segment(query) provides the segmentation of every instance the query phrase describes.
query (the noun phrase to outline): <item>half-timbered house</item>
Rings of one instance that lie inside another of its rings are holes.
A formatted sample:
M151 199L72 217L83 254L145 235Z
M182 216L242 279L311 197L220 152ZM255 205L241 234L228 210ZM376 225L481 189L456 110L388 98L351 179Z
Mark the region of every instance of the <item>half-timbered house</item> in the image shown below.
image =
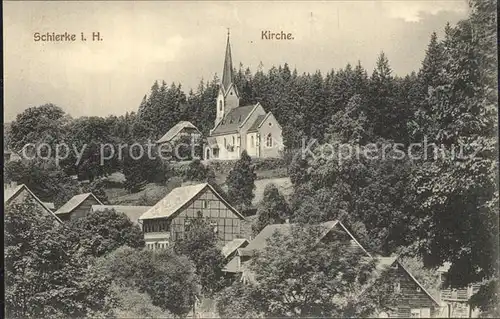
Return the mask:
M146 246L151 249L162 248L168 247L173 242L184 237L187 229L192 221L196 218L206 218L213 227L213 228L222 244L241 237L241 222L245 218L233 207L208 183L192 185L175 188L161 200L142 215L139 220L142 224Z

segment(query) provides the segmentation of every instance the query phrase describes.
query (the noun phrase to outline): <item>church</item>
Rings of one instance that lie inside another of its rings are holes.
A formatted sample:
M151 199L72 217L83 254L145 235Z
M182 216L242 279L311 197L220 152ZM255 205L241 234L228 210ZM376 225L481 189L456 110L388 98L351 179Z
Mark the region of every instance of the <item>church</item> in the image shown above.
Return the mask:
M210 131L204 151L204 156L205 160L217 159L226 160L239 159L241 154L245 150L251 157L260 158L275 158L280 157L283 149L282 134L282 128L274 116L271 112L266 112L263 106L259 103L252 105L239 106L240 98L238 89L233 81L234 80L230 41L228 32L221 84L219 90L216 102L216 116L214 127Z

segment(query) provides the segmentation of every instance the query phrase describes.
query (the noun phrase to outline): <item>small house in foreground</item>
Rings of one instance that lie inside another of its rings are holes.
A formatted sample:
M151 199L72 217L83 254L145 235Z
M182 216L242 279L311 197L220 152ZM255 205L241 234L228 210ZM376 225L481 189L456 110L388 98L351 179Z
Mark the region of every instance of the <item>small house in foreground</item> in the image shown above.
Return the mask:
M91 193L87 193L83 194L80 194L73 197L56 211L55 213L60 219L64 221L68 221L76 219L85 217L91 210L92 205L104 205Z
M418 281L399 261L397 257L378 257L373 281L375 285L378 277L382 271L388 271L395 275L394 287L394 291L398 293L397 306L392 313L379 313L381 317L425 318L428 317L438 317L441 313L442 308L439 301L426 290ZM255 274L251 271L249 266L255 253L265 249L268 241L272 236L276 232L286 235L291 233L292 224L276 224L266 226L246 247L238 249L235 255L229 262L224 269L227 275L245 282L255 282ZM376 258L363 248L363 247L349 231L339 220L325 222L321 224L324 229L317 241L328 242L334 240L345 240L349 242L351 247L358 250L368 259Z
M241 238L241 222L245 218L233 207L208 183L202 183L200 184L192 185L175 188L161 200L142 215L139 220L143 225L143 229L146 246L151 249L165 248L175 241L184 238L186 232L191 222L196 218L205 218L212 226L221 242L229 242L236 238Z

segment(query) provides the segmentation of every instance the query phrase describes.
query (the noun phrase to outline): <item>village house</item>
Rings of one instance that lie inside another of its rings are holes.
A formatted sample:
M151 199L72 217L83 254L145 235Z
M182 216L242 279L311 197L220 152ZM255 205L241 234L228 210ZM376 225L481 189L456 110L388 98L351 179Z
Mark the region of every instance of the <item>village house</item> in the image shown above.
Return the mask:
M106 210L113 210L117 212L117 213L121 213L125 215L130 219L133 224L138 225L142 230L142 225L139 221L139 218L148 210L153 206L137 206L115 205L92 205L91 210L93 212L98 212Z
M196 145L200 144L202 134L195 125L188 121L181 121L173 127L158 140L155 142L161 151L164 158L167 158L176 156L181 157L185 157L185 154L175 154L175 148L178 147L176 143L186 143L190 145ZM195 153L188 157L200 156L201 149L194 148ZM183 145L184 149L179 149L179 152L191 152L191 147L184 146Z
M174 126L155 143L159 145L167 143L173 143L177 141L183 137L188 137L196 141L201 137L201 133L196 126L194 126L191 122L187 121L181 121Z
M383 271L388 271L393 273L397 279L394 283L394 290L401 295L397 298L397 309L391 313L383 313L377 314L381 317L425 318L430 317L439 317L442 312L442 307L439 301L426 290L418 281L399 261L397 257L377 257L377 263L375 277ZM292 225L287 223L285 224L275 224L266 226L246 247L238 249L235 255L228 263L223 270L229 277L238 278L245 283L250 282L255 282L255 274L250 270L249 266L256 252L264 250L267 245L267 242L276 231L282 234L290 234ZM324 229L317 241L345 240L349 242L352 248L358 250L368 258L376 258L363 248L363 247L349 231L339 220L325 222L321 224Z
M10 183L8 184L4 184L4 206L26 203L26 202L31 201L40 212L49 216L53 217L57 223L61 223L60 218L55 215L50 208L35 195L31 191L25 184L19 185L15 183Z
M266 112L260 102L253 105L240 106L240 97L238 89L233 80L234 80L231 49L228 35L221 83L216 103L216 117L214 127L207 138L207 144L204 149L204 158L207 160L212 159L231 160L240 158L241 153L245 150L250 157L265 158L280 157L283 149L282 134L282 128L274 116L271 112Z
M84 194L80 194L73 197L56 211L55 214L63 221L68 221L77 219L85 217L90 212L93 205L103 205L101 201L95 197L92 193L86 193Z
M179 187L174 189L161 200L147 211L139 218L139 222L142 223L142 227L147 248L152 249L165 248L177 240L183 238L190 223L196 218L206 218L212 226L221 242L229 242L241 236L241 223L245 218L233 207L208 183L199 184Z

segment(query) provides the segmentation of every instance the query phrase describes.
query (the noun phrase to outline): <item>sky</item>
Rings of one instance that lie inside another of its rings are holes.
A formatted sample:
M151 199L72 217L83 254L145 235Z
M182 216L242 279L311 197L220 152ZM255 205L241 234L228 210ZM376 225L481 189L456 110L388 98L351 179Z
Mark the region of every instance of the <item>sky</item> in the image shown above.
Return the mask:
M320 70L324 73L360 61L370 74L381 51L385 52L395 75L405 75L419 68L432 32L442 36L446 23L454 24L468 15L466 0L434 1L331 1L327 2L301 1L272 2L246 1L225 2L221 1L127 1L35 2L9 1L3 2L4 58L4 122L10 122L26 108L51 103L58 105L73 117L119 115L135 111L155 80L181 83L186 93L192 88L196 88L201 79L212 79L215 72L221 77L227 33L229 27L234 67L241 63L255 72L261 61L265 71L272 66L287 63L300 73ZM76 33L77 40L73 42L51 42L33 41L36 32L42 33ZM293 33L293 40L262 40L261 33L265 31ZM102 41L92 41L92 32L99 32ZM88 41L79 41L82 31Z

